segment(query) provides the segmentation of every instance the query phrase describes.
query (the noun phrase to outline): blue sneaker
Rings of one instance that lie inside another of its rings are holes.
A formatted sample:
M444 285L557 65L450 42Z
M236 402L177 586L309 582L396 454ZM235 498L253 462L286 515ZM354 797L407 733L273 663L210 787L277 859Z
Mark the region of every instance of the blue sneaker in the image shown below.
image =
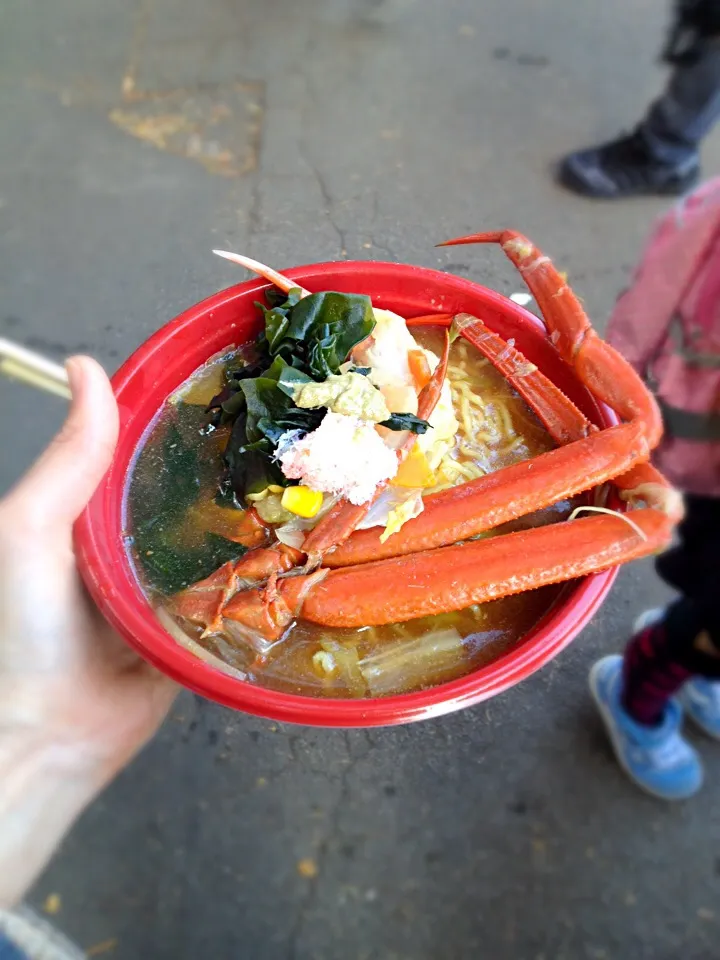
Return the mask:
M633 625L632 632L633 636L645 630L649 627L659 623L665 618L667 607L658 607L646 610L637 617Z
M648 727L633 720L620 703L623 658L617 654L602 658L592 666L589 677L590 689L605 725L618 762L630 778L640 787L655 797L666 800L679 800L689 798L700 789L703 779L703 768L697 752L681 737L682 710L675 700L669 701L662 722L656 727Z
M701 730L714 739L720 740L720 682L710 680L700 677L695 677L684 685L679 695L679 700L687 715Z
M687 715L701 730L714 739L720 740L720 681L713 681L700 677L696 677L685 684L678 696L678 700ZM662 621L666 614L667 608L659 607L644 611L636 620L633 626L633 635Z

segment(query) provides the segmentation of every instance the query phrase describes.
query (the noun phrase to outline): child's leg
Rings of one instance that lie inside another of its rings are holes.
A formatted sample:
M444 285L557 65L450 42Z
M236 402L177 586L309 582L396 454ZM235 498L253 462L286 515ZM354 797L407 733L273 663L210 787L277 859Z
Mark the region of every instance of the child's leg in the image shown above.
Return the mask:
M666 799L684 799L697 792L703 780L702 766L696 751L682 736L682 709L674 694L691 678L696 677L686 688L688 694L700 681L697 677L720 677L720 654L716 642L720 635L717 616L711 606L684 597L670 607L661 621L637 633L631 640L624 656L608 656L595 663L590 674L590 686L620 765L637 784L654 795ZM720 734L720 701L704 691L702 711L688 708L690 715L701 714L700 725L714 736Z
M717 645L720 633L714 597L696 600L682 598L669 608L663 621L644 630L631 639L624 656L622 704L628 713L637 723L652 726L661 723L668 700L694 675L720 680L720 649Z
M708 581L715 578L720 551L720 498L689 495L685 499L686 515L678 530L679 544L662 554L656 561L656 570L663 580L686 596L693 597L706 592Z
M695 749L682 737L682 707L673 695L685 686L680 698L689 716L712 736L720 739L720 684L707 681L720 679L720 594L716 574L720 552L720 498L687 497L687 516L680 529L680 545L658 559L658 570L661 576L684 595L664 612L660 620L641 630L630 640L624 656L608 656L595 663L590 673L590 686L620 765L640 787L665 800L691 797L700 787L703 777L702 766Z
M661 623L633 637L626 651L624 669L624 703L630 714L639 722L650 724L659 722L665 703L690 677L720 680L720 597L717 584L717 568L720 555L720 498L688 495L686 499L686 515L678 530L679 544L659 557L656 563L657 572L665 581L683 594L683 598L668 608ZM689 703L688 710L694 720L696 712ZM720 729L720 714L712 728Z

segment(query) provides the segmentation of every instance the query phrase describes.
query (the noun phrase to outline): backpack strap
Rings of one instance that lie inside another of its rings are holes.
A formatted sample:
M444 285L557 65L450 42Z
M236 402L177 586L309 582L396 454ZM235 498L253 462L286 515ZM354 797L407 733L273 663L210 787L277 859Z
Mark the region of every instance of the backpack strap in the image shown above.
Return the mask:
M657 398L660 407L664 425L669 435L675 438L699 441L720 441L720 414L712 412L704 413L698 413L684 410L665 403L661 398Z

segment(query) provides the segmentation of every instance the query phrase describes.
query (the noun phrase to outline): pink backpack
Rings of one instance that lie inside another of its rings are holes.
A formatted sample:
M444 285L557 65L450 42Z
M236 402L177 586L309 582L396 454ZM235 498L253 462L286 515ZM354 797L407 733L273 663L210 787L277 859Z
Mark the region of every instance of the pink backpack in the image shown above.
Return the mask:
M654 391L663 412L665 435L653 458L655 463L681 491L720 498L720 177L707 182L683 200L659 221L644 251L630 287L619 299L608 326L607 339L623 354Z

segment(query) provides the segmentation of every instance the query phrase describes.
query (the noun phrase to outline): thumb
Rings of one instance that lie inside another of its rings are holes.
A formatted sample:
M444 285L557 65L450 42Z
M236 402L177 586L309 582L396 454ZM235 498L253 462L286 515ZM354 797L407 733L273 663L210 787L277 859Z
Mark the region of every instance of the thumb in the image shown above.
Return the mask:
M10 514L20 522L42 528L73 523L88 503L111 463L118 436L118 409L109 379L100 365L89 357L77 356L66 360L66 366L72 397L68 416L61 430L34 465L8 496L5 505L10 508Z

